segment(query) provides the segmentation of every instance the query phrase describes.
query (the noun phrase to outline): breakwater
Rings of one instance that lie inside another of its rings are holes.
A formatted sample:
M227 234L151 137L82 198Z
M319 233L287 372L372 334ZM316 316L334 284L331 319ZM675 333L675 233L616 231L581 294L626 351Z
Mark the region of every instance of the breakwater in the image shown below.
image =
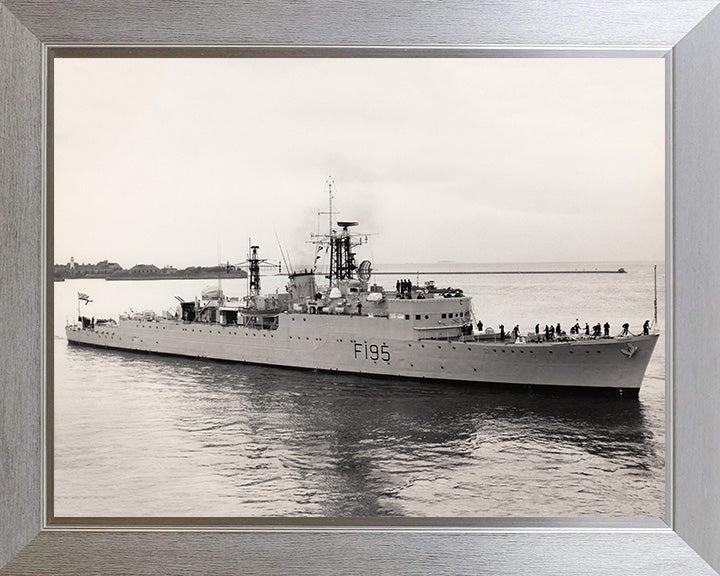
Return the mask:
M617 270L521 270L499 271L423 271L419 270L411 271L381 271L373 270L372 274L379 275L403 275L407 276L420 275L510 275L539 274L551 274L555 275L562 274L623 274L627 272L623 267Z

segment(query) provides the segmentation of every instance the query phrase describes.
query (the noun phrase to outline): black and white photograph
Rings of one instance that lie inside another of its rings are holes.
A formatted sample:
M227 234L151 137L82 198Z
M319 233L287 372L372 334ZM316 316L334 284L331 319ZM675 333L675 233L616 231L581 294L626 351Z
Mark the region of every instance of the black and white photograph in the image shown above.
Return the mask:
M665 512L665 205L665 63L659 58L59 58L53 68L52 294L53 512L57 518L321 518L662 517Z

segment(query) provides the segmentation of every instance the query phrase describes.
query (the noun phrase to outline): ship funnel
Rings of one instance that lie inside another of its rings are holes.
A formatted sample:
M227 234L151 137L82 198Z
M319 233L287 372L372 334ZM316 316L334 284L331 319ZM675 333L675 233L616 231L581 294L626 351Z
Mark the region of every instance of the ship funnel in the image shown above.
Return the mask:
M314 274L311 272L300 272L289 275L289 283L288 290L293 301L310 299L314 299L317 291Z

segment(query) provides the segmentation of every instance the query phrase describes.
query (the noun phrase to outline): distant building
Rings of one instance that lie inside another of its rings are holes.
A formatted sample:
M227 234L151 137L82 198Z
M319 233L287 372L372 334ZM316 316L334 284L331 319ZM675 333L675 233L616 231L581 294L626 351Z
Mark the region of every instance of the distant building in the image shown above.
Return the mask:
M160 272L160 270L157 266L150 264L139 264L134 266L129 270L130 274L135 274L139 275L148 274L156 274Z

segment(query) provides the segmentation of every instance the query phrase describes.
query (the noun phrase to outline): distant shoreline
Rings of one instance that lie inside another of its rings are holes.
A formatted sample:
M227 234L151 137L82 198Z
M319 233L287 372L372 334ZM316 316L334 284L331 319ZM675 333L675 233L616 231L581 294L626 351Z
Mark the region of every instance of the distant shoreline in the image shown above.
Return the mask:
M627 272L623 267L616 270L539 270L473 271L466 270L458 271L424 271L420 270L406 271L372 271L372 275L388 275L405 276L422 275L427 276L440 275L539 275L548 274L557 275L580 274L623 274ZM246 278L247 274L232 272L228 274L214 274L192 275L184 274L170 275L166 274L156 275L145 274L141 275L113 276L79 276L67 278L55 278L56 282L75 279L102 279L108 281L123 281L128 280L132 281L155 280L188 280L201 279L208 280ZM278 276L284 276L284 274L274 274Z
M53 281L58 282L69 280L81 279L85 280L89 279L111 281L120 281L167 280L189 280L200 279L204 280L231 279L245 279L248 275L245 273L230 272L232 273L214 274L201 274L197 275L189 274L163 274L155 275L151 274L135 275L100 276L90 275L81 275L72 277L56 278Z

